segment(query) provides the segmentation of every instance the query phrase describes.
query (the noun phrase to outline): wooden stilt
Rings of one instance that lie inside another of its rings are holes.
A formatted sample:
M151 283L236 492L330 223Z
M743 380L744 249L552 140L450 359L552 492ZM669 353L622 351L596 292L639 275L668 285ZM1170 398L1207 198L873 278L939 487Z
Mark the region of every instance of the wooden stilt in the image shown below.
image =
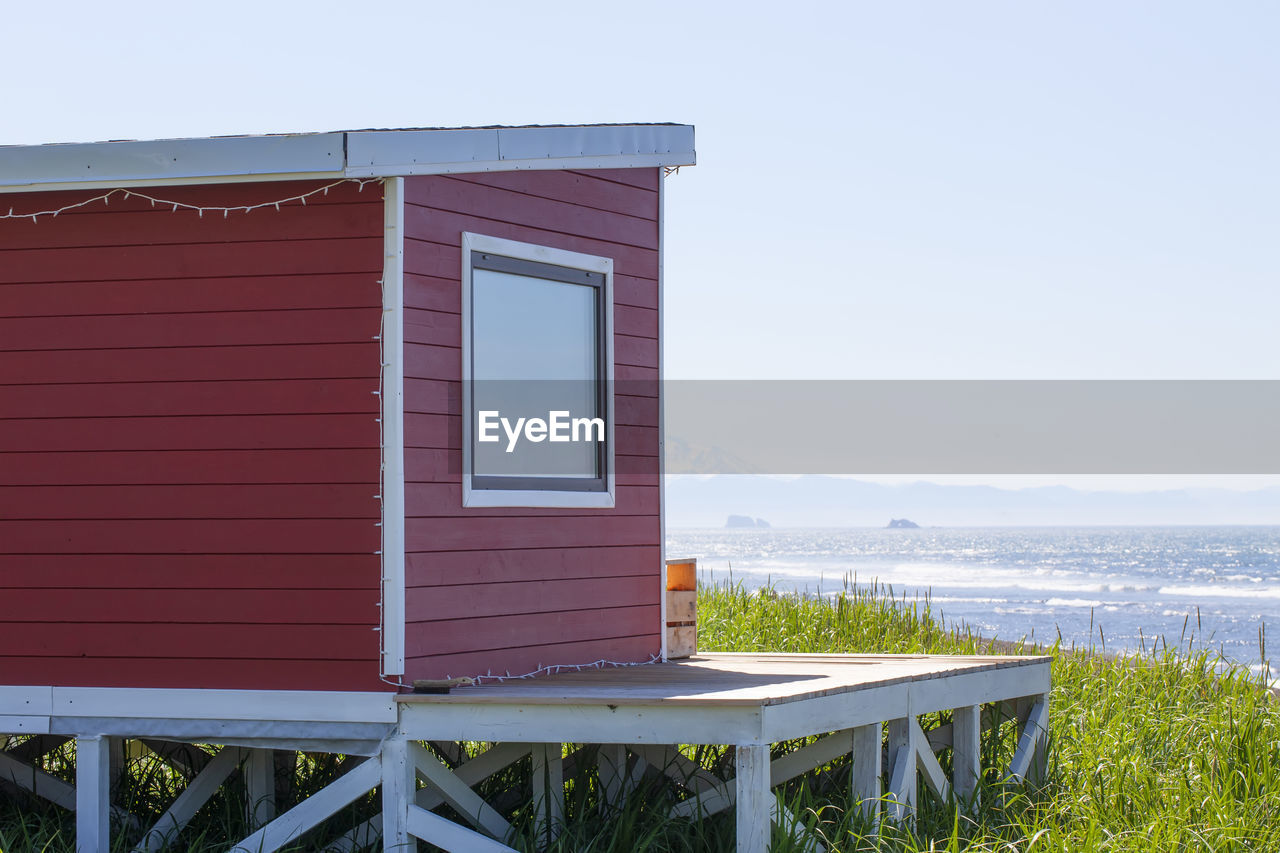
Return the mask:
M953 765L952 782L956 798L961 806L972 809L977 807L978 784L981 777L981 707L977 704L954 709L952 729L952 761Z
M622 804L627 765L627 752L624 744L608 743L599 745L597 756L597 770L600 787L599 794L600 807L603 812Z
M852 756L851 791L854 801L863 814L867 815L878 821L881 795L882 751L882 741L883 725L878 723L855 727L852 731Z
M261 827L276 817L276 796L274 751L269 749L251 749L243 765L243 771L246 788L246 813L249 825L253 828Z
M735 785L736 801L736 853L766 853L769 846L772 803L773 799L770 781L770 753L768 745L740 745L735 747L736 777Z
M896 823L905 823L910 821L916 806L917 778L917 763L911 716L888 721L888 754L891 771L888 794L889 802L888 817Z
M410 756L408 742L402 738L391 738L384 742L381 755L382 773L382 841L384 851L396 851L402 853L411 849L411 840L408 824L408 809L415 795L416 783L416 771Z
M535 811L535 832L540 844L548 844L560 835L564 822L564 781L562 744L532 744L532 760L533 804Z
M76 853L110 853L110 743L108 738L102 736L76 737Z

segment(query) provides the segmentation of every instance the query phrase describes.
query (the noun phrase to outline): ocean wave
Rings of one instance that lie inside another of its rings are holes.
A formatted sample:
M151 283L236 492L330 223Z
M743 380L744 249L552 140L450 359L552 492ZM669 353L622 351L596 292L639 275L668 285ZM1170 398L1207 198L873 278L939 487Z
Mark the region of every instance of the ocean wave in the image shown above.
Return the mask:
M1174 585L1160 587L1158 591L1159 595L1201 598L1255 598L1280 599L1280 586L1230 586L1219 584L1205 584L1196 586Z
M1102 607L1104 602L1100 600L1077 598L1072 599L1064 598L1050 598L1045 601L1045 605L1051 607Z

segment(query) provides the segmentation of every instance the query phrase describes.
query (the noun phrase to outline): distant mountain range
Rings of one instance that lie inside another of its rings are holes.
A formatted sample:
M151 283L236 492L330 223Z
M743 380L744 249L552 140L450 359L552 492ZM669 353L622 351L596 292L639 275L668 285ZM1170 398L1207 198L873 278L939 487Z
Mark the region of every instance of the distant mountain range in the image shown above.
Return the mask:
M811 476L786 478L746 474L668 476L665 490L668 526L721 528L730 514L768 519L772 527L884 527L886 518L910 518L922 527L1028 525L1280 524L1280 486L1244 491L1215 488L1175 489L1143 492L1087 491L1061 486L1010 489L978 485L954 485L925 482L894 485L837 477Z

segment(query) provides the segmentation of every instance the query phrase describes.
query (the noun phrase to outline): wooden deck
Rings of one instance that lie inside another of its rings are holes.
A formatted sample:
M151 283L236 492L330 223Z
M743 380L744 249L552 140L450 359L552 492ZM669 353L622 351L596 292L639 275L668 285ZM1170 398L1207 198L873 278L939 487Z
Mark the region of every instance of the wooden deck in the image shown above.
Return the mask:
M872 688L949 678L957 675L1043 667L1048 657L904 655L859 655L704 653L687 659L656 664L577 671L456 688L445 695L421 694L399 695L396 701L406 704L446 704L599 705L772 706Z
M438 789L454 788L463 799L453 804L459 813L477 815L472 825L489 837L502 838L503 826L481 802L463 792L477 777L532 753L547 832L552 834L563 807L561 777L563 744L596 744L600 783L607 798L622 798L648 766L672 778L690 794L673 811L692 818L735 807L739 853L760 853L767 849L771 822L792 834L804 832L795 818L779 807L771 788L844 756L853 756L852 798L877 819L911 821L921 782L938 797L962 807L972 805L982 771L983 706L1018 720L1022 730L1012 763L1001 775L1015 782L1035 777L1044 764L1047 740L1050 657L996 656L745 654L716 653L671 662L571 672L456 688L448 694L398 695L400 742L484 741L496 746L452 771L426 750L407 745L403 763ZM736 778L724 784L690 763L677 746L682 744L720 744L734 747ZM444 827L416 805L409 805L405 825L390 820L385 836L453 842L460 827ZM944 727L925 733L918 716L948 710L952 719ZM771 744L813 736L819 739L772 760ZM951 748L953 773L948 779L934 754Z

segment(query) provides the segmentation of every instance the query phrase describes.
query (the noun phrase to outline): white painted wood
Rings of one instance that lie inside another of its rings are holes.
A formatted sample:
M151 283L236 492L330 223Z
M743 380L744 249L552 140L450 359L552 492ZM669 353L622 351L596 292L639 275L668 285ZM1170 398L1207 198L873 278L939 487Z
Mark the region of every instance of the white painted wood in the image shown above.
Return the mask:
M950 785L932 749L928 748L928 739L915 716L908 719L911 727L911 739L917 759L917 768L930 790L943 802L947 802L951 794Z
M616 743L603 743L598 746L597 757L597 773L599 785L599 807L602 812L607 810L621 807L624 799L624 781L627 770L627 751L625 745Z
M529 744L509 743L497 743L489 749L454 769L454 775L469 786L473 786L521 759L529 753ZM354 828L347 833L329 843L324 850L334 853L348 853L368 846L379 838L382 817L378 815ZM418 806L430 810L444 802L444 798L433 788L426 787L417 791L415 801Z
M902 683L868 688L795 702L767 706L762 709L763 721L763 739L778 742L879 722L906 707L909 694L909 684Z
M277 805L276 800L274 754L272 749L250 749L242 766L246 789L246 814L249 825L254 828L261 827L275 818Z
M401 176L384 180L384 250L382 292L383 305L381 339L382 365L381 384L382 469L381 473L382 597L382 621L381 625L382 671L383 676L400 676L405 672L405 509L404 430L404 239L405 233L404 180Z
M535 834L541 844L551 842L561 834L565 819L563 755L562 743L536 744L531 745L534 820Z
M650 168L694 164L694 127L677 125L571 126L365 131L193 139L110 142L57 145L14 146L0 153L0 192L60 190L128 186L165 186L246 181L301 180L320 178L465 173L530 169ZM93 180L81 180L84 174L99 176Z
M669 777L685 788L696 793L717 787L721 784L720 780L674 747L642 744L629 746L630 750L642 758L659 772Z
M366 760L330 784L241 841L232 848L232 853L272 853L300 836L381 783L381 762L377 760Z
M665 363L664 304L665 216L665 174L660 170L658 188L658 269L657 273L658 347L657 375L658 392L658 472L665 472L665 418L664 367ZM660 654L663 661L668 660L667 601L666 503L665 476L659 476L659 554L660 566L658 591L660 606L659 622L657 627L660 637Z
M981 705L967 705L953 709L952 740L953 786L957 799L962 806L971 808L977 805L978 784L981 778Z
M104 191L116 188L190 186L224 184L343 179L349 177L341 171L323 171L288 174L233 174L208 177L174 178L159 180L152 178L100 181L62 181L43 183L37 186L0 184L0 195L17 192L93 190Z
M1005 778L1017 782L1036 782L1042 779L1047 746L1048 724L1048 696L1041 696L1032 706Z
M888 725L888 751L891 773L887 796L888 806L887 815L890 820L900 824L905 823L913 817L916 805L917 781L917 763L914 740L910 723L911 717L889 720Z
M110 744L107 738L100 736L76 737L76 853L110 853Z
M238 720L308 722L392 723L397 719L393 692L282 691L106 688L82 688L54 687L52 691L51 716L228 721Z
M410 743L409 748L411 760L420 776L440 794L449 805L477 828L498 839L506 839L510 834L511 828L507 821L436 757L416 743Z
M769 776L770 754L768 745L738 745L735 749L736 853L766 853L769 847L771 815L774 805Z
M782 756L772 762L770 771L771 785L777 786L850 753L853 747L852 734L849 730L837 732Z
M512 705L404 704L399 729L413 740L475 740L479 734L490 741L600 743L616 742L623 733L628 743L673 744L765 743L761 733L761 708L744 706L704 707L649 706L641 707L563 704L554 706ZM835 731L836 726L823 731Z
M414 836L447 851L465 851L465 853L518 853L513 848L466 828L415 805L411 805L408 809L407 820L410 833Z
M403 175L462 174L509 171L548 170L569 170L635 168L654 168L672 165L692 165L681 163L671 163L672 159L692 159L692 154L675 157L670 154L634 154L628 155L585 157L566 157L524 160L498 160L449 163L398 164L372 167L350 167L343 172L346 177L376 177L392 172Z
M851 790L853 801L864 814L878 816L881 796L882 750L883 727L881 723L872 723L856 727L851 731L852 739L852 755Z
M17 786L43 799L50 801L63 808L74 811L76 807L76 791L74 787L4 752L0 752L0 778Z
M153 853L168 844L172 847L175 838L200 809L214 794L234 771L244 756L245 751L235 747L225 747L201 770L156 822L133 849L135 853Z
M732 807L736 800L736 790L732 787L734 780L728 781L705 787L686 799L675 804L669 812L671 817L699 819L713 815Z
M416 794L416 769L410 754L408 742L401 738L390 738L384 744L380 759L382 770L382 842L384 851L398 851L402 853L410 848L410 833L408 825L408 811Z
M38 734L47 734L50 730L50 717L42 716L0 715L0 732L17 735Z
M1033 663L994 670L946 673L932 678L914 680L792 702L768 705L763 708L763 740L779 742L884 720L908 704L918 714L947 710L961 705L978 704L1026 695L1045 693L1050 689L1050 671L1047 659L1043 664Z
M0 686L0 716L19 718L33 716L38 717L42 716L47 717L52 714L52 687L30 687ZM7 730L6 733L17 733Z

